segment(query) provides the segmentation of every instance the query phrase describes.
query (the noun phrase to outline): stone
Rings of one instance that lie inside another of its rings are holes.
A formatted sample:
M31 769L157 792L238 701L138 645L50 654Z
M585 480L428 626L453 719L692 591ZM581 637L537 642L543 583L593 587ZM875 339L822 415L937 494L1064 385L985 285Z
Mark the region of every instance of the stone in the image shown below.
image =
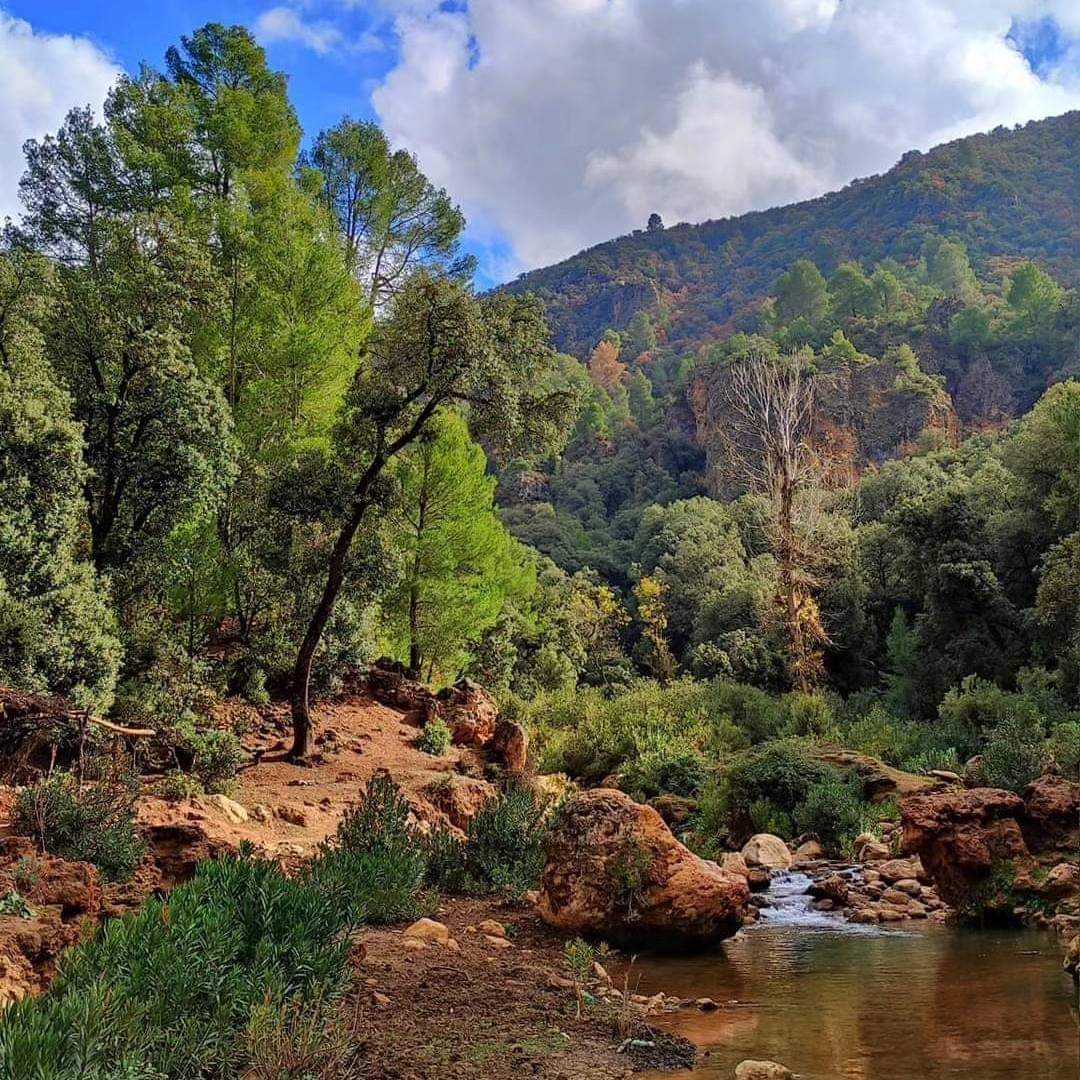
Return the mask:
M308 823L308 818L307 814L303 808L292 805L283 804L278 806L275 811L277 816L282 820L290 824L300 827L305 827Z
M1020 873L1030 873L1033 863L1018 822L1024 811L1024 803L1017 794L999 789L976 788L967 790L953 789L908 797L901 804L904 847L917 853L943 899L952 906L963 906L974 891L985 884L1001 863L1011 863ZM986 895L984 906L989 910L1003 905L1012 908L1009 895Z
M843 905L847 902L849 893L849 882L839 874L832 874L826 877L813 881L806 891L812 896L819 900L828 900L834 905Z
M761 1061L748 1059L741 1062L736 1066L734 1074L735 1080L793 1080L794 1074L787 1068L781 1064L770 1061Z
M793 865L798 865L819 860L824 859L826 854L821 844L816 840L811 839L799 844L795 850L792 859Z
M905 910L912 902L912 897L908 894L894 887L891 887L884 891L881 897L882 902Z
M512 947L512 943L503 936L499 937L491 935L483 935L485 941L488 946L500 950L508 949Z
M698 1009L702 1011L716 1011L719 1007L715 1000L710 997L702 997L695 1000L695 1004Z
M721 868L729 872L743 877L747 877L749 873L749 869L740 852L726 852L719 858L719 864Z
M927 775L941 781L951 784L958 784L962 783L962 778L955 772L948 770L933 769L928 771Z
M1053 901L1058 901L1080 893L1080 866L1072 862L1063 862L1052 867L1047 874L1045 879L1036 883L1036 891L1042 896Z
M390 998L384 993L377 991L372 991L372 999L374 1004L381 1009L389 1009L392 1003Z
M418 938L405 938L402 943L402 947L407 951L424 951L427 947L427 942Z
M483 780L462 776L448 774L426 785L422 792L425 799L457 829L465 830L483 807L496 796L497 792L493 785Z
M856 924L867 924L871 925L876 924L880 921L880 914L875 908L869 907L865 907L854 911L850 916L849 921Z
M231 824L238 825L246 823L249 819L248 811L239 803L222 794L215 794L204 797L205 803L217 809Z
M1066 973L1072 976L1074 981L1080 981L1080 934L1072 938L1071 942L1067 945L1065 956L1063 960L1063 968Z
M922 894L923 888L917 880L913 878L907 878L895 882L893 888L912 897L918 897Z
M479 923L476 929L480 933L485 935L504 938L507 936L505 926L493 919L488 919Z
M927 880L926 872L919 858L917 856L907 858L891 859L877 865L876 870L881 879L891 884L906 879Z
M421 918L404 930L403 935L406 939L412 939L426 942L430 941L439 944L444 944L448 941L450 936L448 928L442 923L428 918Z
M269 807L262 804L257 804L250 810L250 815L255 821L266 824L272 820L273 814Z
M761 833L751 837L741 849L742 856L749 867L764 867L771 870L788 870L792 864L792 856L784 841L773 834Z
M771 879L771 873L766 867L753 867L748 870L746 878L749 889L756 892L764 891L768 889Z
M547 862L543 873L537 909L547 924L572 933L593 935L619 943L663 947L716 941L734 934L745 916L749 892L746 879L699 857L678 842L655 809L635 803L629 796L617 790L595 789L572 796L564 806L546 840Z
M498 707L493 697L481 686L469 678L464 678L454 685L441 691L436 696L442 717L451 729L454 745L478 748L486 747L494 738L498 716Z
M528 734L523 725L500 716L496 721L489 749L492 754L502 763L509 772L523 775L528 769L528 749L529 745Z
M861 863L876 862L888 860L891 853L889 846L880 841L877 837L869 833L863 833L858 835L853 844L853 852L857 861Z
M697 804L695 800L682 796L671 794L663 794L648 800L648 805L655 809L670 828L675 829L685 825L696 811Z
M880 802L891 797L902 797L934 787L935 782L932 778L902 771L886 764L879 759L859 752L845 749L823 748L814 753L818 759L843 771L853 773L861 780L866 798L874 802Z
M1061 850L1075 853L1080 847L1080 784L1055 774L1047 773L1039 777L1026 788L1023 795L1023 811L1019 821L1029 850L1038 853L1051 850Z

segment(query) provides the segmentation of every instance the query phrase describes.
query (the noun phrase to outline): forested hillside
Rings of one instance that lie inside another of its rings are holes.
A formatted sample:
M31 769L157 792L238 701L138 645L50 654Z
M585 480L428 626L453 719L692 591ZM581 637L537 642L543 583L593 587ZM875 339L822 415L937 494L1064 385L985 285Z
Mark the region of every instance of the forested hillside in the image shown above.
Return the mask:
M812 259L827 276L850 259L871 265L890 257L908 265L917 260L928 236L947 236L963 242L979 275L989 272L997 258L1034 259L1069 285L1078 282L1080 268L1080 111L1058 117L961 139L925 153L909 152L893 169L814 200L724 220L650 228L598 245L554 266L525 274L509 287L514 292L534 291L546 303L559 347L583 357L607 327L625 328L638 310L646 311L663 326L662 341L674 349L688 350L737 329L785 269L799 258Z

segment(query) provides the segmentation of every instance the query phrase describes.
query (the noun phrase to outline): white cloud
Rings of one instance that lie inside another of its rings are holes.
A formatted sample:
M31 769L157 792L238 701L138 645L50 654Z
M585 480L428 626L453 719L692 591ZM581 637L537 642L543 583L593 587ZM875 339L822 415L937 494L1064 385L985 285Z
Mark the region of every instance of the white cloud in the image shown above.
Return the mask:
M99 109L119 69L96 45L87 39L73 36L36 33L29 23L0 11L0 144L4 149L0 159L0 220L7 215L14 217L20 212L16 187L23 170L22 145L26 139L40 137L58 129L71 107L90 105Z
M255 23L255 32L262 41L268 43L282 41L296 42L321 55L325 55L341 45L343 38L341 31L331 23L319 20L308 21L294 8L278 5L261 13Z
M902 153L964 134L1080 108L1077 44L1041 79L1007 38L1014 19L1056 18L1064 34L1080 34L1080 15L1074 0L706 0L470 0L467 10L447 10L433 0L382 0L393 14L400 47L399 60L372 97L391 139L416 151L425 170L458 199L481 234L505 233L522 267L545 263L642 224L653 209L670 222L723 216L814 195L891 166Z

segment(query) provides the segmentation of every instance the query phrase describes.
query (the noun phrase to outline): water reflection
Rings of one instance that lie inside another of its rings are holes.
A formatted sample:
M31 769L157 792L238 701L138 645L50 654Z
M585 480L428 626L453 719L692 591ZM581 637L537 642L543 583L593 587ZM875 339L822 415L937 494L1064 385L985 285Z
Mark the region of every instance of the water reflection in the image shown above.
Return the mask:
M1080 1077L1080 1040L1072 982L1060 972L1060 948L1050 935L1033 932L975 931L923 924L904 931L859 928L809 912L791 883L791 902L779 906L772 920L743 933L716 953L689 957L638 959L641 993L659 990L685 997L710 996L722 1006L716 1013L682 1012L669 1024L707 1051L692 1077L730 1080L735 1064L747 1057L782 1061L807 1080L1067 1080Z

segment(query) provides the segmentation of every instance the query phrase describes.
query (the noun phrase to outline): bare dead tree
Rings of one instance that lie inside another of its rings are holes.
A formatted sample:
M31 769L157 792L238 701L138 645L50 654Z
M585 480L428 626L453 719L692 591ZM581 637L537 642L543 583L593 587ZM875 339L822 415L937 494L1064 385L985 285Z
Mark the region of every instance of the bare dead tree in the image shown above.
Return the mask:
M772 545L779 569L780 599L791 655L794 683L805 692L811 688L822 665L820 646L827 640L813 598L812 562L800 535L797 513L799 493L818 481L818 463L810 441L815 411L814 378L807 373L800 353L779 357L762 349L752 351L729 366L719 388L724 409L719 435L725 471L736 488L760 492L769 498L772 508Z

